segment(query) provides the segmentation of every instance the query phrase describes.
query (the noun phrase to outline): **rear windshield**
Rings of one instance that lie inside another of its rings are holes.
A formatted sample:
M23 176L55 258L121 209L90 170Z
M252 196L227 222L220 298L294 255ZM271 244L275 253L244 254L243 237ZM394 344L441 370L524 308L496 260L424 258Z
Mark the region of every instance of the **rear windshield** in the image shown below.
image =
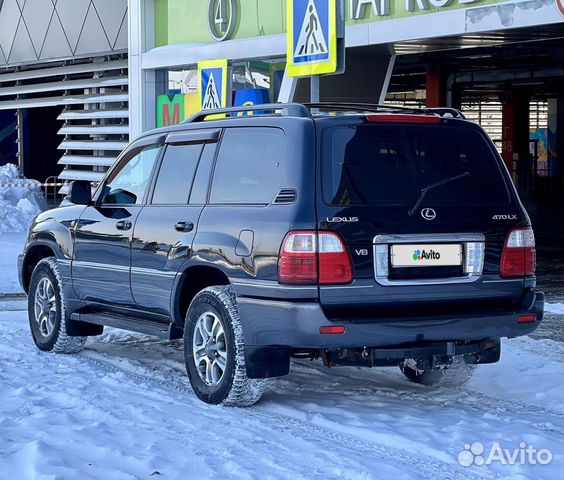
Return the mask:
M322 150L322 168L323 196L325 203L335 205L401 205L410 206L416 202L423 188L447 180L444 184L428 190L423 203L437 205L461 205L508 204L510 197L496 157L488 142L480 132L466 128L426 125L404 125L365 125L329 128L324 131Z

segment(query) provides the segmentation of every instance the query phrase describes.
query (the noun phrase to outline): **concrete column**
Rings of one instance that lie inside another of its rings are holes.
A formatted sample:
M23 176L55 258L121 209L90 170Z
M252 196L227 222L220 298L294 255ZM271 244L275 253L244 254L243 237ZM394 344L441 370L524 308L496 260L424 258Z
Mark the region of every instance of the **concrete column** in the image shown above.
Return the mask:
M143 53L155 47L154 20L155 0L128 0L128 31L129 39L128 43L129 57L129 111L130 139L132 140L148 129L154 128L156 121L155 115L156 101L155 93L158 88L156 84L154 72L142 70L142 57Z
M512 174L515 183L519 185L518 181L525 180L525 176L530 173L529 132L529 109L530 93L525 90L512 89L505 91L502 95L502 157L508 169Z
M447 107L447 73L442 65L433 64L427 65L426 88L426 106L429 108Z
M548 160L548 168L553 172L562 172L564 169L563 156L564 158L564 94L556 98L552 98L548 100L548 130L547 134Z

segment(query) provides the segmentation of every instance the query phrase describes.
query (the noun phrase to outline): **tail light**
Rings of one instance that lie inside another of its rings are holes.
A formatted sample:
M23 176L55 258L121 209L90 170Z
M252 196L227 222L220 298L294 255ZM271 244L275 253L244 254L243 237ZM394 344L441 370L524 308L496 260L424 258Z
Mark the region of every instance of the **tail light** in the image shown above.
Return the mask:
M535 240L533 230L529 228L514 229L509 232L504 247L501 262L500 275L503 277L521 277L534 275L536 267L536 259Z
M288 233L283 242L279 262L278 277L280 283L291 284L346 284L351 282L353 277L351 260L347 249L339 235L330 232L296 231Z
M332 335L339 334L343 334L347 331L346 330L345 326L323 326L319 329L321 334L327 334Z
M531 323L536 322L537 318L535 313L534 315L522 315L517 318L517 323L523 324L524 323Z

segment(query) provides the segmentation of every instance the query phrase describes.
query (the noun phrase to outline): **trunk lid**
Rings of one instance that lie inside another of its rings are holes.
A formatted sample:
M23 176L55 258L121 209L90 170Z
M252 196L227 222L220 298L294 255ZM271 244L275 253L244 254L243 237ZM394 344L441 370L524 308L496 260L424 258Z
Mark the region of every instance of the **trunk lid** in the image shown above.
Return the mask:
M468 122L442 119L438 122L414 124L390 121L371 123L363 117L352 117L356 120L318 121L320 175L317 191L318 229L337 232L347 245L353 262L354 280L350 285L320 287L320 300L325 307L365 309L377 306L384 309L421 308L441 302L456 304L499 302L513 302L521 292L524 280L494 284L499 278L499 267L505 238L511 228L528 225L529 220L517 197L508 174L494 146L480 128Z

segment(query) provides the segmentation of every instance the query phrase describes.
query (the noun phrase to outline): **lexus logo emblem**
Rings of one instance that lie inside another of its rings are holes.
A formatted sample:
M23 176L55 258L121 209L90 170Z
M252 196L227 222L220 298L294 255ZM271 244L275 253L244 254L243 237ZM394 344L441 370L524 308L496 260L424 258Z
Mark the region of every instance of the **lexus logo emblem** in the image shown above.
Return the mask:
M434 209L430 208L425 208L421 210L421 216L426 220L434 220L436 217L436 213Z

